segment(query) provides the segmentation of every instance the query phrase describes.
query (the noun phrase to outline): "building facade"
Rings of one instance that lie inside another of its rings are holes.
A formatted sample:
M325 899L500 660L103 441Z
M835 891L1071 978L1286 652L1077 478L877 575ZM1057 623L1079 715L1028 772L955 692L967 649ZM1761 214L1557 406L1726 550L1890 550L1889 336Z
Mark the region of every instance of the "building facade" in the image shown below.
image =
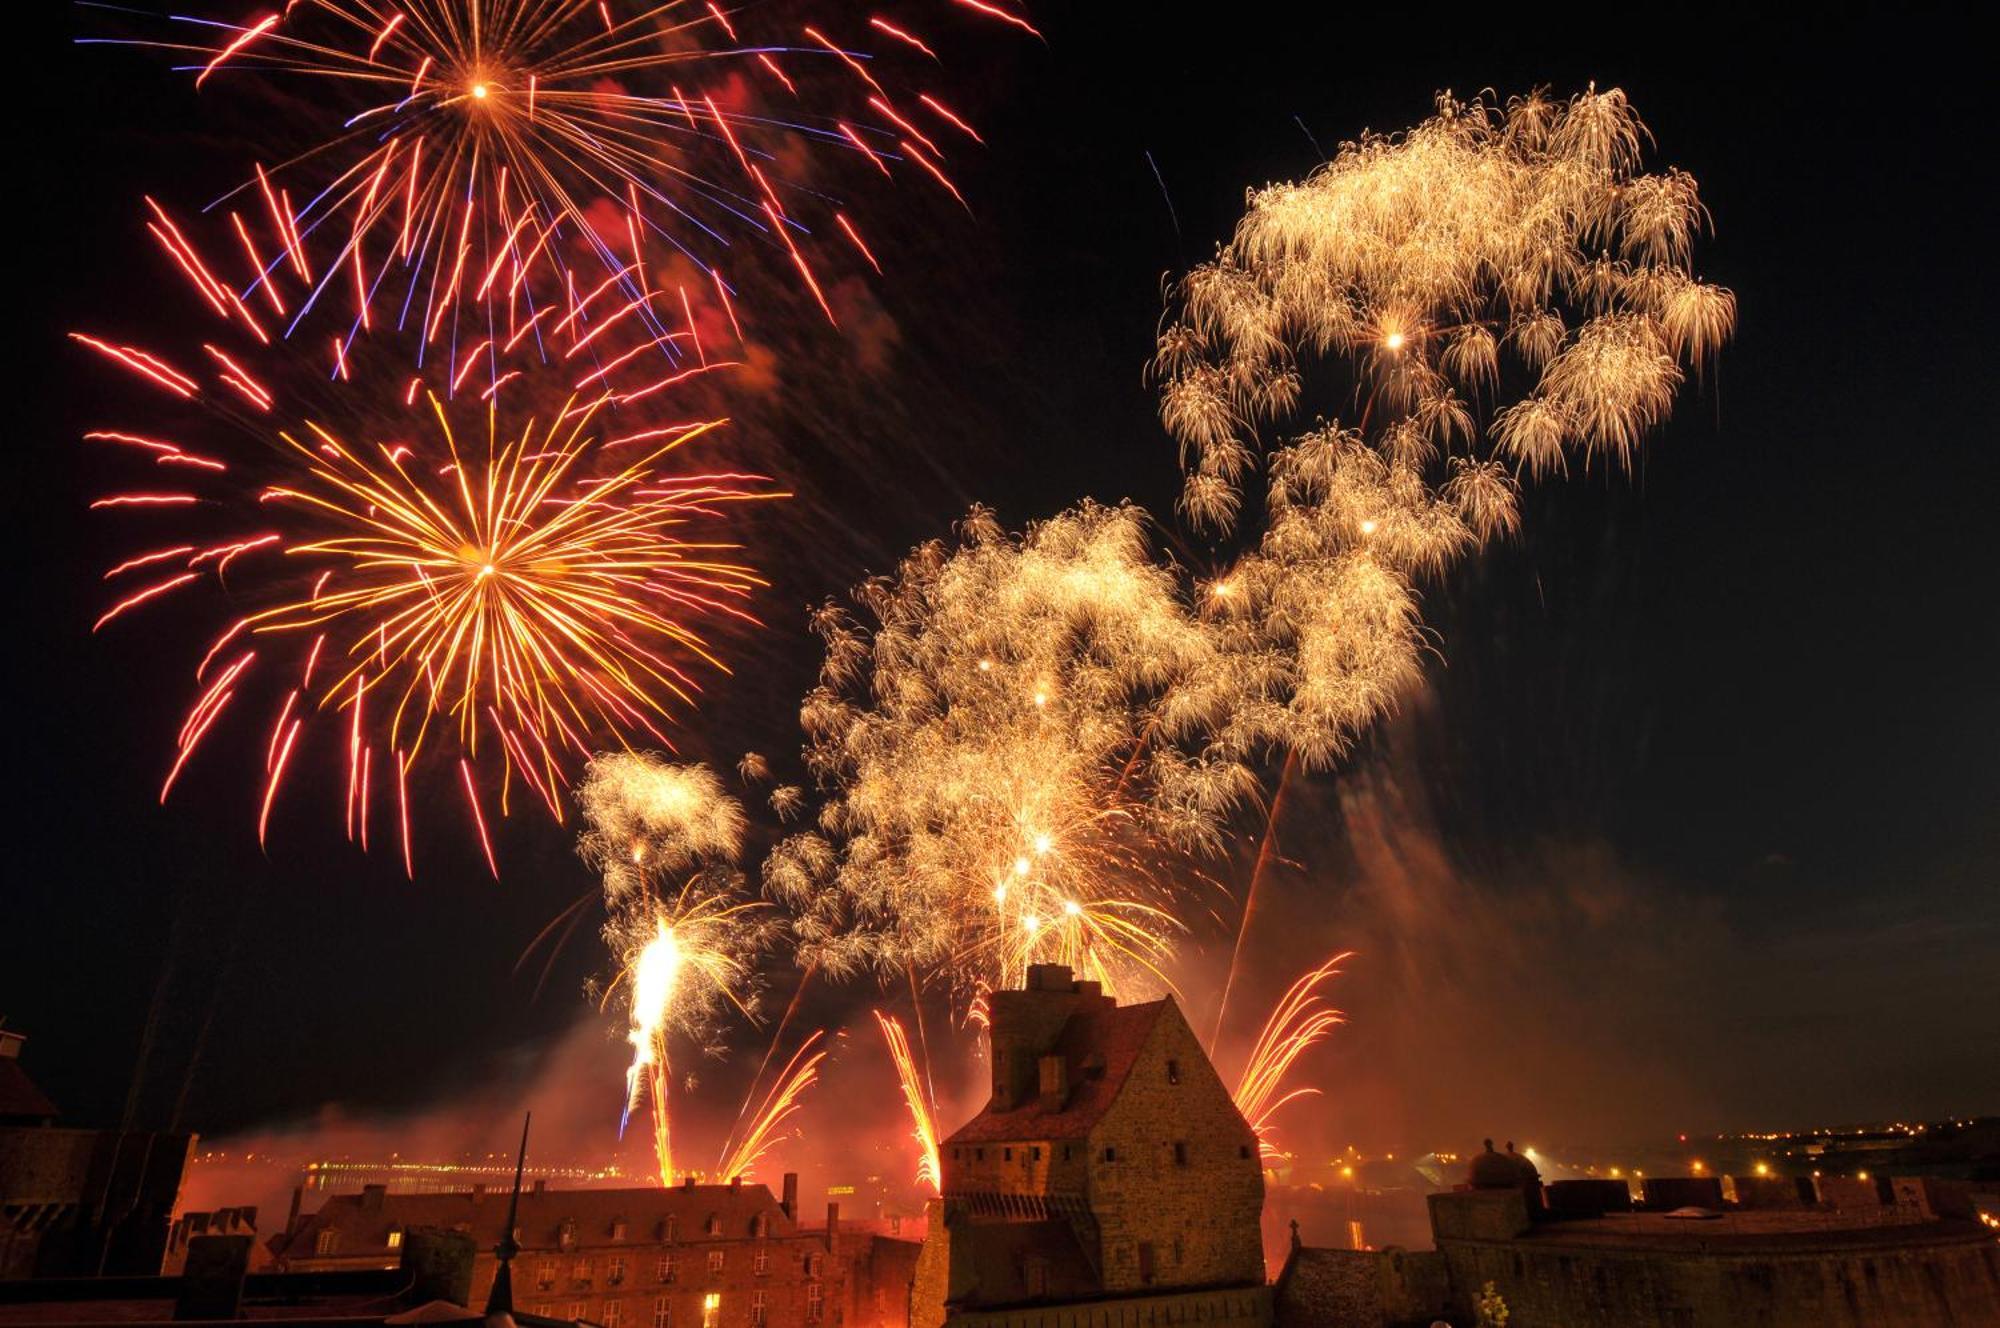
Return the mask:
M511 1276L514 1304L525 1314L624 1328L900 1328L907 1321L909 1258L875 1246L903 1244L870 1234L842 1232L838 1204L829 1204L824 1228L804 1229L797 1219L797 1176L786 1174L782 1201L763 1185L743 1184L580 1190L537 1189L520 1195ZM437 1231L467 1233L477 1247L468 1304L483 1305L492 1287L509 1201L505 1192L480 1190L448 1194L389 1194L383 1186L368 1186L361 1194L334 1195L315 1213L300 1216L270 1245L279 1271L378 1268L398 1264L410 1232ZM900 1287L876 1284L901 1275Z
M1079 1306L1122 1307L1122 1322L1259 1322L1269 1314L1259 1227L1264 1181L1257 1141L1173 1000L1122 1006L1062 965L1031 966L1024 990L993 992L990 1004L991 1095L985 1109L941 1144L942 1189L918 1269L912 1323L1029 1325L1062 1322Z

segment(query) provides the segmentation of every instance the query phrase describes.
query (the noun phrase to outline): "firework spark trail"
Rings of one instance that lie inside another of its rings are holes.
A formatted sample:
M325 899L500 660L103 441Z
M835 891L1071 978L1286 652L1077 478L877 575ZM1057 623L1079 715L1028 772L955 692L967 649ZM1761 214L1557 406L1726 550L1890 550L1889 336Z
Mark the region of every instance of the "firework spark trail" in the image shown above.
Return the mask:
M864 968L943 972L962 998L984 986L1018 981L1030 962L1067 962L1116 988L1165 989L1182 887L1161 868L1180 846L1213 834L1215 818L1247 792L1241 766L1190 759L1172 745L1141 743L1149 727L1182 728L1198 718L1200 675L1216 661L1206 630L1190 613L1171 575L1147 556L1142 516L1132 509L1079 508L1011 540L976 512L957 548L929 544L906 560L895 579L869 584L859 596L877 622L868 633L831 606L818 620L828 648L821 686L805 702L809 765L837 791L815 830L788 837L765 863L766 888L799 909L794 926L803 953L838 975Z
M919 1161L916 1179L919 1184L929 1186L934 1194L941 1189L941 1170L938 1147L939 1135L934 1112L926 1095L904 1030L899 1020L878 1010L874 1014L895 1067L904 1101L913 1123L912 1135L919 1145Z
M780 1130L801 1108L803 1096L817 1081L819 1066L828 1053L825 1049L814 1050L825 1030L815 1030L797 1049L759 1106L750 1126L737 1143L726 1143L716 1171L717 1179L751 1178L756 1165L782 1137Z
M744 238L780 255L831 319L815 262L795 241L833 227L834 213L806 215L826 194L813 181L780 173L802 146L820 155L856 153L885 175L902 169L964 201L935 161L906 149L923 115L976 139L976 131L918 84L891 92L883 82L898 65L855 44L876 35L937 60L916 34L882 19L838 41L814 27L741 34L723 9L568 0L525 8L514 0L422 0L391 10L367 0L302 0L249 25L176 15L163 39L109 39L183 58L205 90L265 86L313 109L298 119L301 148L212 204L240 245L246 276L225 281L204 272L211 304L262 300L288 336L316 313L342 327L334 342L337 364L360 336L384 326L418 331L418 359L500 329L520 337L602 279L618 283L653 349L677 364L692 358L647 297L643 239L655 241L707 273ZM789 103L801 92L780 61L823 66L808 112L788 116L757 99L776 85ZM1032 32L1021 19L994 9L991 15Z
M741 898L741 879L731 864L740 851L744 823L740 808L706 766L673 765L651 755L612 752L592 758L576 796L588 824L578 851L602 876L607 915L603 937L622 967L603 997L606 1004L624 989L633 1058L627 1072L620 1132L640 1105L649 1105L660 1184L671 1185L676 1174L672 1136L670 1052L675 1040L708 1050L716 1043L715 1019L728 1012L753 1019L757 1000L755 958L770 941L773 925L763 904Z
M1336 976L1350 952L1333 956L1295 981L1273 1008L1250 1051L1232 1094L1235 1104L1257 1135L1261 1155L1268 1161L1284 1156L1273 1142L1274 1115L1288 1103L1301 1097L1317 1095L1320 1090L1312 1087L1284 1087L1294 1065L1304 1053L1327 1038L1344 1021L1344 1015L1326 1004L1319 988Z

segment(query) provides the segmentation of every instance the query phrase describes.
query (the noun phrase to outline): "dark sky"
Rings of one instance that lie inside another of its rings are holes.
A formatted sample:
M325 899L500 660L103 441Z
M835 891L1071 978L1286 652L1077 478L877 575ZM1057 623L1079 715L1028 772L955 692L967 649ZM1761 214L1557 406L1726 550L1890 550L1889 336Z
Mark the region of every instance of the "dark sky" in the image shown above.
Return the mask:
M1523 539L1430 594L1429 617L1444 636L1430 686L1341 778L1316 780L1302 797L1289 918L1336 945L1361 936L1349 1048L1328 1053L1328 1125L1395 1139L1403 1119L1460 1128L1426 1104L1462 1065L1518 1113L1587 1130L1594 1092L1619 1130L1664 1127L1627 1061L1670 1076L1672 1109L1716 1128L2000 1108L2000 770L1991 496L1996 491L1990 117L1969 31L1905 10L1874 24L1816 13L1808 29L1768 30L1747 5L1717 11L1236 5L1122 22L1140 6L1037 4L1048 45L991 38L953 82L991 145L960 171L974 217L907 193L879 226L894 354L862 382L792 378L801 398L763 419L799 497L762 635L691 734L690 754L790 753L792 707L817 661L801 611L944 528L976 499L1016 525L1088 496L1169 510L1177 470L1142 381L1165 273L1206 257L1240 212L1244 187L1304 173L1341 139L1421 119L1437 89L1624 86L1672 161L1697 175L1718 229L1696 266L1740 296L1741 335L1628 477L1594 470L1531 493ZM10 514L13 793L0 947L0 1016L31 1034L30 1068L80 1123L117 1119L154 1008L141 1123L182 1122L211 1134L307 1113L329 1101L385 1111L430 1102L569 1029L598 960L586 932L538 989L513 961L544 921L591 885L559 830L517 817L498 887L462 845L431 849L414 885L303 815L257 852L248 787L197 783L165 813L152 798L183 702L184 663L164 637L89 635L106 547L84 505L99 479L77 447L106 379L61 341L68 327L144 317L155 272L134 221L142 192L193 202L231 153L184 84L138 55L68 44L95 19L63 10L12 50L36 90L14 136L16 371ZM1580 1065L1532 1046L1586 1007L1598 1037ZM1478 1010L1459 1042L1424 1042L1427 1026Z

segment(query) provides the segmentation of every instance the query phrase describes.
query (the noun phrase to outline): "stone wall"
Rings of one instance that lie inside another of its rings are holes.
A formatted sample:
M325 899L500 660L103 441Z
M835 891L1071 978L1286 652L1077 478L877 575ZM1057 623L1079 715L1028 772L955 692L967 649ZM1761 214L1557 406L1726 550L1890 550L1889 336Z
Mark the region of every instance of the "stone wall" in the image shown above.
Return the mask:
M1136 1059L1116 1101L1091 1136L1089 1192L1102 1240L1101 1278L1107 1291L1124 1293L1171 1286L1257 1284L1265 1282L1260 1223L1264 1179L1255 1139L1174 1002L1169 1001ZM1151 1277L1143 1267L1143 1246L1151 1246Z
M1888 1244L1840 1250L1720 1252L1619 1251L1537 1242L1442 1242L1458 1311L1465 1315L1483 1283L1493 1281L1510 1308L1509 1328L1565 1328L1580 1324L1617 1324L1624 1328L1725 1328L1747 1323L1769 1328L1960 1328L1974 1324L2000 1324L2000 1246L1973 1238L1956 1244Z

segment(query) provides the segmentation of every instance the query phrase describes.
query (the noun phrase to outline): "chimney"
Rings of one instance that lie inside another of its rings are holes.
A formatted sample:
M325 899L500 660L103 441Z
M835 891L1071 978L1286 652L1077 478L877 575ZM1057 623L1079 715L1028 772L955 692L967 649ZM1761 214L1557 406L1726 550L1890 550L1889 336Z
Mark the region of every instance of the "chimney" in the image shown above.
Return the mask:
M536 1195L541 1195L546 1193L547 1187L547 1182L546 1178L537 1178L533 1183L531 1192Z
M695 1187L695 1178L693 1173L684 1175L683 1184L683 1188L690 1191Z
M840 1207L838 1201L828 1202L826 1226L826 1245L829 1255L836 1253L838 1240Z
M302 1206L304 1185L296 1185L292 1191L288 1213L284 1229L285 1233L290 1233L297 1228Z
M484 1182L474 1184L471 1193L471 1201L475 1204L483 1203L487 1195L488 1187Z
M1068 1095L1067 1065L1062 1055L1046 1054L1038 1059L1039 1103L1042 1110L1049 1112L1062 1111Z
M998 1112L1011 1111L1036 1101L1038 1090L1038 1062L1052 1051L1073 1015L1098 1013L1115 1007L1115 1000L1103 994L1098 983L1076 981L1070 967L1056 964L1030 965L1023 989L993 991L989 1001L988 1039L992 1089L991 1108Z
M384 1205L387 1188L386 1184L366 1184L363 1188L360 1201L360 1209L371 1212L380 1211Z
M740 1191L742 1186L742 1178L740 1174L731 1178L730 1184L732 1191Z
M798 1188L799 1178L797 1172L787 1172L783 1174L781 1207L787 1219L795 1223L798 1215Z

